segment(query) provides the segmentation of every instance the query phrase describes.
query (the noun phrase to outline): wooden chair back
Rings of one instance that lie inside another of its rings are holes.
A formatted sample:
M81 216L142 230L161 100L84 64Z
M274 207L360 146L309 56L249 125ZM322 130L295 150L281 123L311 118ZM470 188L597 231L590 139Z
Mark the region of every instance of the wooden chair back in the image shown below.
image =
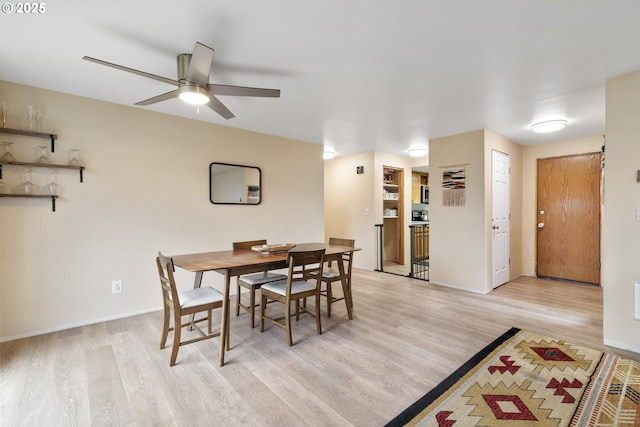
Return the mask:
M179 304L178 293L175 283L174 273L175 269L172 258L165 256L159 251L156 259L160 281L162 289L165 305L168 304L170 305Z
M287 291L288 296L291 291L291 285L295 280L316 281L316 289L319 291L321 284L325 249L319 249L310 251L300 251L290 250L288 253L288 268Z

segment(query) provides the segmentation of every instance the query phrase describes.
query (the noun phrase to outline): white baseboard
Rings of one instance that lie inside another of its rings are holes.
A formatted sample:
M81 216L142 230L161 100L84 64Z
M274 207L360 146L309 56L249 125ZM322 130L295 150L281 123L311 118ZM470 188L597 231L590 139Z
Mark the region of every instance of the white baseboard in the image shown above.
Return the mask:
M0 337L0 342L5 342L46 334L88 325L119 319L161 310L164 308L160 306L158 307L140 311L120 314L112 316L84 321L71 324L62 325L54 328L30 332L13 336L5 337Z
M604 339L603 341L605 345L612 347L614 347L621 350L629 351L640 354L640 348L634 348L624 343L612 340Z

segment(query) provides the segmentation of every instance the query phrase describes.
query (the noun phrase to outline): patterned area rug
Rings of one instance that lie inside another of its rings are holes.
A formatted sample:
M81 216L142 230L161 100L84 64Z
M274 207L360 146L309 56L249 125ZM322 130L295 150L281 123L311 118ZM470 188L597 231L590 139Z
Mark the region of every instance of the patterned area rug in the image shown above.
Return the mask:
M387 424L387 426L537 426L640 426L640 363L559 340L512 328L475 356L435 388Z

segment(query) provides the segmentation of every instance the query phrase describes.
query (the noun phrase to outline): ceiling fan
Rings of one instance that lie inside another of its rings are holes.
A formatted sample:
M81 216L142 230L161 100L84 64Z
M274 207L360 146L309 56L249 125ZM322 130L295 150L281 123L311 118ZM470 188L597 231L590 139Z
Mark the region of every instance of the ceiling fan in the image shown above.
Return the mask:
M207 104L213 110L226 119L235 117L228 108L217 99L215 95L228 96L274 97L280 97L280 90L213 84L208 81L212 65L214 50L197 41L192 54L183 53L177 56L178 79L174 80L90 57L84 55L83 59L89 61L104 65L152 79L177 86L175 90L141 101L134 104L145 106L177 97L190 104L199 105Z

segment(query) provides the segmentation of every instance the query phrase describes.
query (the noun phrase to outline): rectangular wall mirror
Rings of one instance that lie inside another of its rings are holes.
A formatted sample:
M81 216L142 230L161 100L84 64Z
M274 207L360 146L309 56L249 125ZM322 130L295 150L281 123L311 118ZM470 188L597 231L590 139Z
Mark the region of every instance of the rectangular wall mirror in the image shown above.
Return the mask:
M256 205L261 202L261 170L257 167L224 163L214 162L210 164L210 201L215 204L241 204Z

